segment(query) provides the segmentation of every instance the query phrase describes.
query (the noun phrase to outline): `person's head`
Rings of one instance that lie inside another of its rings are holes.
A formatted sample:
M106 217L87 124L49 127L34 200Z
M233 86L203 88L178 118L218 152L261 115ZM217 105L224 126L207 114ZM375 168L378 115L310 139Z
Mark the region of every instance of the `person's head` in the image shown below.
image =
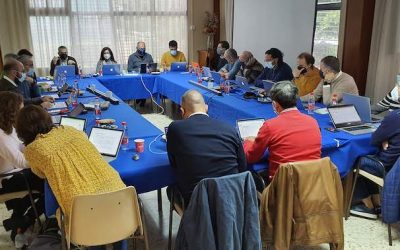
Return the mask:
M29 50L25 49L22 49L18 51L17 54L19 56L26 55L32 57L33 57L33 55Z
M68 57L68 51L66 46L59 46L58 49L58 53L59 57L63 60L66 60Z
M146 51L146 45L143 41L139 41L137 44L136 48L138 53L141 55L144 55Z
M13 59L17 59L18 57L19 56L13 53L9 53L5 55L4 58L4 64L6 64L8 60Z
M6 91L2 91L4 92L0 92L0 127L4 132L4 133L8 135L12 133L13 127L17 126L16 125L17 116L19 111L23 106L23 97L19 94L12 92Z
M49 133L54 126L51 117L45 109L38 105L28 105L21 109L17 117L16 127L16 131L18 136L22 141L26 145L28 145L34 141L37 136L41 134L45 134Z
M297 63L299 67L308 68L312 68L314 65L315 61L314 57L310 54L306 52L302 52L297 58Z
M276 66L277 65L281 65L279 64L283 63L283 54L279 49L275 48L271 48L265 52L265 58L266 66L270 68L272 68Z
M169 40L169 47L171 55L174 56L177 54L177 50L178 46L177 42L175 40L171 40L170 42Z
M23 81L26 76L26 75L24 72L24 67L22 63L17 60L13 59L9 59L3 68L4 75L8 77L12 80L14 81L18 79L21 83Z
M340 62L338 58L334 56L327 56L323 58L322 57L320 64L320 69L323 74L325 81L329 83L330 82L331 82L340 71Z
M115 62L115 61L112 50L108 47L104 47L101 51L100 60L110 60Z
M18 61L22 63L24 68L24 72L28 74L26 75L32 76L34 72L34 68L32 56L26 55L25 54L18 57Z
M240 62L245 63L247 63L252 57L253 59L253 54L249 51L243 51L239 56L239 58Z
M270 92L272 103L274 109L278 114L282 112L284 110L290 108L296 107L297 100L298 94L298 88L290 81L280 81L282 82L277 82L272 88Z
M234 63L237 59L238 61L238 56L236 50L232 48L231 48L227 50L226 50L224 54L224 58L229 62L227 63Z
M195 90L187 90L182 97L181 102L181 106L180 111L181 109L183 119L187 119L190 115L194 113L199 112L207 113L208 109L208 106L206 105L203 97L202 94Z
M221 56L223 56L226 50L228 50L230 47L229 43L226 41L220 41L217 46L217 54Z

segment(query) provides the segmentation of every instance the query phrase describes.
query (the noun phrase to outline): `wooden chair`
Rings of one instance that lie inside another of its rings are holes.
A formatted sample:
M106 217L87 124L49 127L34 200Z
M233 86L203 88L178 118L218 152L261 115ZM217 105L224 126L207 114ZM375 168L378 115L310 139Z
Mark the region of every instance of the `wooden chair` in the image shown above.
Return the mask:
M61 225L63 237L62 247L70 249L70 244L81 246L93 246L104 245L114 243L133 236L135 244L137 238L144 240L145 248L149 250L143 208L143 206L137 195L135 188L131 186L117 191L102 194L80 195L74 198L72 206L70 218L61 217ZM67 230L64 225L66 218L70 224Z
M372 156L368 155L366 156L362 156L376 162L380 165L383 170L383 177L379 177L371 174L367 172L364 170L360 169L361 161L362 157L360 157L354 170L355 173L353 179L353 183L351 191L351 194L348 203L348 207L346 212L345 219L347 220L350 215L350 213L351 205L354 193L358 178L360 175L364 177L373 182L379 186L380 190L383 188L385 176L386 176L386 172L385 167L382 162ZM388 224L388 237L389 245L392 246L392 239L391 226L392 225Z

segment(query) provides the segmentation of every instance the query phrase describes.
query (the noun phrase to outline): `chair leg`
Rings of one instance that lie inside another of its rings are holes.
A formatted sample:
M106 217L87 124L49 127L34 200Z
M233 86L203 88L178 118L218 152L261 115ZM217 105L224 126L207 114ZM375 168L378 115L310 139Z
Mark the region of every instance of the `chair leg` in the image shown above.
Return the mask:
M174 192L172 189L172 193L170 203L169 223L169 227L168 244L168 250L171 250L172 240L172 225L173 221L174 201Z
M352 201L355 189L359 174L360 166L360 161L358 161L356 171L356 173L354 174L352 187L351 192L351 194L349 198L347 210L345 213L345 219L347 220L350 215L350 211L352 203Z
M146 218L144 213L144 209L142 201L138 198L139 202L139 206L140 206L142 222L143 230L143 237L145 248L147 250L149 250L148 237L147 231Z
M161 189L158 189L157 191L158 207L158 211L161 212L162 212L162 194Z
M389 246L392 246L392 237L391 228L391 224L388 224L388 236L389 240L388 238L389 242Z

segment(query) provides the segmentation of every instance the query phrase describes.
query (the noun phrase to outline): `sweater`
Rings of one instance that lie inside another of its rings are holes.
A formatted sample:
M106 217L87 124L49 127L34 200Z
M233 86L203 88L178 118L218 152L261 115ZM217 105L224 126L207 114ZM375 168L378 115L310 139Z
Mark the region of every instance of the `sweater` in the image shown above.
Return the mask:
M164 65L169 68L170 67L172 63L177 62L186 62L186 59L184 53L180 51L177 51L177 54L174 56L171 55L170 51L166 51L162 56L161 61L161 68Z
M298 88L299 92L299 96L303 96L310 93L317 87L321 80L320 73L319 69L315 67L309 69L306 73L302 74L301 73L299 77L294 78L294 82L295 84Z

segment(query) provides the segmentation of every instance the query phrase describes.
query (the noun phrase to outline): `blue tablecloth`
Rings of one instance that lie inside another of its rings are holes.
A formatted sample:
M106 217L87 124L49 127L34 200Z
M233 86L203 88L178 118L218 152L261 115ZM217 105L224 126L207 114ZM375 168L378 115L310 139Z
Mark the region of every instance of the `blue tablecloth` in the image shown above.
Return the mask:
M140 74L138 75L127 75L119 76L121 75L113 76L102 76L97 78L98 81L108 89L112 91L118 97L123 100L141 99L145 99L150 97L150 93L144 88L143 83L152 94L156 93L155 88L155 83L156 75L146 74Z

